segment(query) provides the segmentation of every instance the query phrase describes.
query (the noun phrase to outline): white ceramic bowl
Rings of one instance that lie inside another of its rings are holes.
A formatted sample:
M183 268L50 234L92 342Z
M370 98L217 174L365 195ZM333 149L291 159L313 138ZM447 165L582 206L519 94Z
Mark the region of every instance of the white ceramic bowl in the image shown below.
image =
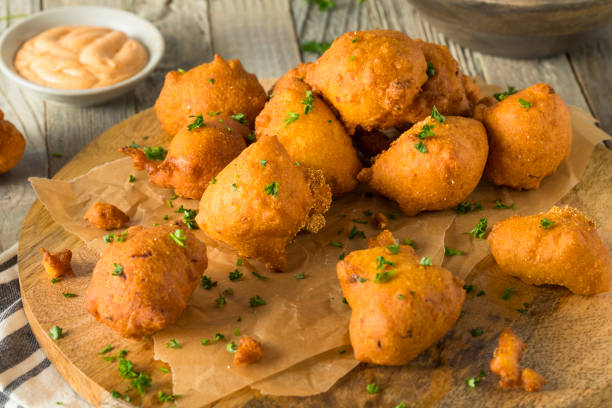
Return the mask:
M153 71L163 56L164 50L164 41L162 36L155 26L146 20L134 14L118 9L104 7L84 6L54 8L36 13L4 31L0 37L0 69L9 79L25 89L36 94L42 98L68 104L91 105L98 104L117 97L131 90L149 74ZM15 55L21 45L30 38L48 29L58 26L73 26L75 25L102 26L122 31L132 38L137 40L145 46L149 54L149 60L143 69L135 75L121 82L106 87L78 90L68 90L52 88L34 83L20 76L13 65Z

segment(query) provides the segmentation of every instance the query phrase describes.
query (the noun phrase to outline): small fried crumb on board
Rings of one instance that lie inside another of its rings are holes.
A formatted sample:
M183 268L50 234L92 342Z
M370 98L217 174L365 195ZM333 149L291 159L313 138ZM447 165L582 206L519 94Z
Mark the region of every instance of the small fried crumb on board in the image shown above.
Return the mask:
M545 378L529 368L521 369L520 365L520 361L527 346L519 337L508 328L504 328L499 337L498 344L494 352L494 356L490 364L490 370L501 377L499 383L502 388L515 387L521 387L526 391L530 392L537 391L548 381Z
M258 362L263 356L264 352L262 347L260 343L253 339L247 336L242 336L240 340L238 348L234 355L233 361L234 365L239 366L237 365L252 364Z
M124 226L129 221L129 217L122 211L114 205L102 202L97 202L85 213L84 220L89 221L93 227L105 230L110 230L120 228Z
M41 247L42 259L42 263L45 270L51 279L56 279L66 275L71 276L75 275L71 266L72 252L67 249L57 252L51 252Z
M373 221L375 228L380 229L378 230L383 230L387 228L389 224L387 216L381 212L376 212L373 217Z

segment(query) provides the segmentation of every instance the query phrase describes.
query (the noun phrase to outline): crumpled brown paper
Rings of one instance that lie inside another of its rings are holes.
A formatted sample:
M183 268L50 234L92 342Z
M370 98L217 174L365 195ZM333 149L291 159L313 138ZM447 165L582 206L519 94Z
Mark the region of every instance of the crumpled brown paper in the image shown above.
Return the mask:
M460 216L451 210L421 214L415 217L404 217L394 203L377 195L367 194L365 187L335 201L327 216L327 226L318 234L301 233L289 247L289 268L286 274L269 274L259 263L246 260L238 267L234 250L208 238L200 231L196 231L208 246L209 266L206 275L219 283L213 290L196 289L188 307L179 320L154 336L155 357L169 364L173 371L174 392L184 396L177 403L186 406L204 405L248 386L275 395L312 395L326 390L356 365L350 354L337 355L337 351L348 345L347 326L350 310L343 300L336 278L335 266L341 254L365 247L366 240L358 233L351 239L347 238L355 227L369 237L378 233L371 224L371 214L380 211L390 215L390 228L399 240L408 238L414 241L417 253L445 266L464 278L489 251L486 242L464 234L475 226L480 217L486 216L490 225L513 214L514 210L494 209L494 201L500 197L505 204L515 203L519 214L532 214L549 208L573 187L580 178L595 144L608 137L593 124L593 118L576 108L571 108L574 136L571 157L560 166L556 174L545 179L539 190L524 192L495 187L483 181L468 199L482 203L483 210ZM130 225L150 225L182 219L182 215L175 213L179 206L197 210L197 200L170 199L174 192L150 185L144 172L133 171L130 159L126 158L101 165L82 176L69 181L30 178L36 193L55 221L100 253L104 247L103 236L108 233L94 228L82 219L86 210L97 200L115 204L131 217ZM259 363L245 367L234 367L231 362L233 355L225 350L229 341L238 341L241 335L250 335L262 343L266 355ZM444 259L444 244L467 254ZM202 346L201 339L214 339L215 333L222 333L228 340ZM262 297L267 305L252 308L248 299L256 295ZM245 275L238 281L230 282L227 274L237 268ZM174 337L182 345L181 349L167 348L166 343ZM216 307L216 298L225 297L226 306ZM129 174L136 174L136 182L129 183ZM331 245L330 241L341 242L342 248ZM222 294L230 288L234 294ZM263 276L263 280L254 275L253 271ZM295 278L303 272L304 279ZM162 220L167 213L170 220Z

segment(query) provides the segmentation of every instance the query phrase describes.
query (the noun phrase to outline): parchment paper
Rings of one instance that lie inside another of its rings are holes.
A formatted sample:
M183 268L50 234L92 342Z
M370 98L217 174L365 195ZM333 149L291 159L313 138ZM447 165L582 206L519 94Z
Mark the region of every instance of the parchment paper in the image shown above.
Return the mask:
M154 336L155 358L166 362L172 367L174 392L184 396L177 403L185 406L204 405L248 386L276 395L309 395L325 391L356 365L350 353L339 355L337 351L348 346L347 325L351 310L342 301L342 295L336 279L335 266L340 254L365 247L366 240L360 237L348 239L349 233L354 226L370 237L378 232L372 227L351 220L369 221L368 211L398 215L390 220L390 228L398 239L410 238L414 241L418 255L431 257L434 263L442 263L456 274L464 278L489 251L486 242L461 233L472 230L481 216L487 216L490 225L512 215L515 211L492 209L498 196L507 204L515 203L519 214L532 214L549 208L571 189L579 180L595 144L608 136L594 125L594 118L576 108L571 108L574 136L571 156L554 175L545 179L537 191L521 192L495 187L483 182L468 199L482 203L484 210L460 216L451 210L421 214L415 217L405 217L394 203L377 195L365 194L365 187L335 201L327 216L327 227L317 235L301 233L289 247L289 271L284 274L268 274L259 263L246 260L238 269L245 275L239 281L229 282L228 273L236 268L237 257L233 250L208 238L200 231L195 231L208 245L209 267L206 274L219 283L210 292L198 287L191 298L189 306L177 322ZM130 225L150 225L182 219L182 215L174 212L181 204L186 208L197 209L197 200L172 199L172 209L166 204L173 192L150 185L144 172L133 171L130 159L126 158L104 164L71 181L30 178L36 193L54 220L99 253L105 245L101 237L107 233L92 227L81 219L86 211L96 200L116 204L131 217ZM222 333L230 341L237 341L242 334L252 336L262 343L266 355L259 363L245 367L234 367L231 363L233 355L226 351L227 340L202 347L201 339L213 339L215 333ZM466 255L443 259L444 245L465 251ZM249 298L260 295L268 304L255 308L249 307ZM234 295L224 295L227 304L219 309L214 300L231 287ZM166 343L174 337L182 345L181 349L167 348ZM343 249L330 245L330 240L342 242ZM263 281L253 275L252 270L267 278ZM131 173L137 177L134 183L127 182ZM295 279L300 272L305 274L305 279ZM169 215L169 221L162 220L165 214Z

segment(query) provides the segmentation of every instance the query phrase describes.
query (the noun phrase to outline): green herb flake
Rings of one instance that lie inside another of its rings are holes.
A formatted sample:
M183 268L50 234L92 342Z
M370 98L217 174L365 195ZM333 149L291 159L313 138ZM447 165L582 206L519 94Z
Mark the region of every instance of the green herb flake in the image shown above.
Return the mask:
M200 115L190 115L189 117L195 119L188 126L188 131L192 131L199 128L205 127L204 119L202 114L198 114Z
M340 259L338 260L343 260L346 256L346 254L345 253L341 253L338 258Z
M338 248L343 248L343 244L340 242L332 240L329 241L330 245L331 245Z
M256 277L257 277L258 280L266 281L268 279L267 277L262 275L255 271L252 271L252 274Z
M509 300L515 293L515 288L513 287L509 287L511 288L505 288L502 294L501 298L504 300Z
M265 187L264 190L267 194L268 195L273 195L274 197L278 197L278 189L279 185L277 181L273 181L273 182Z
M213 177L209 182L209 184L216 184L216 177Z
M356 237L366 238L364 231L357 229L356 225L355 227L354 225L352 229L349 233L348 237L349 239L353 239Z
M426 73L429 79L435 75L435 69L433 63L430 61L428 61L427 64Z
M546 218L542 218L540 222L540 226L547 230L555 224L555 222L553 221L551 221Z
M366 386L366 391L370 394L376 394L380 392L380 390L379 386L375 383L371 383Z
M518 99L520 100L518 100L521 107L526 109L527 112L533 105L533 102L529 102L521 98Z
M514 94L518 92L518 90L514 87L513 86L509 86L507 91L500 93L494 93L494 97L499 101L501 101L505 99L506 97Z
M433 265L431 260L429 257L425 256L424 257L423 256L419 262L419 265L426 266L431 266Z
M138 149L140 147L139 144L138 144L134 141L133 141L127 146L131 148Z
M210 84L214 84L215 81L214 78L213 79L212 77L208 79L208 81Z
M170 373L170 370L168 368L164 367L160 367L160 371L161 371L165 373Z
M446 246L445 247L445 256L449 256L461 255L465 255L465 252L460 250L455 250Z
M169 233L170 238L178 245L184 248L186 247L186 239L185 232L181 229L176 229L173 233Z
M501 198L497 198L495 202L495 209L511 209L516 210L516 203L511 203L513 204L509 205L504 204Z
M313 94L311 90L306 90L305 93L305 98L300 102L304 105L304 114L309 114L312 110L313 106L314 98Z
M299 119L299 114L294 112L290 112L287 114L287 118L284 120L285 124L285 128L286 128L293 122L294 122Z
M382 256L378 256L376 259L376 269L379 270L384 268L386 266L384 265L394 266L396 265L395 262L388 260L387 260Z
M404 240L404 244L408 245L414 248L415 248L415 244L414 241L408 238L405 238Z
M240 279L243 275L238 269L234 269L236 270L229 272L229 280L231 281L235 281Z
M403 300L405 299L405 295L401 294L398 295L398 300Z
M483 209L483 207L480 203L476 202L472 202L466 201L457 205L455 209L458 214L466 214L470 212L472 212Z
M63 292L62 294L64 298L70 298L77 297L78 295L73 293Z
M302 272L302 273L295 275L295 278L301 280L301 279L305 279L306 275Z
M246 125L247 123L247 119L245 114L243 113L236 113L238 114L231 115L231 118L237 121L242 124Z
M184 69L180 68L177 69L177 70L180 74L184 74L186 71Z
M63 154L58 152L54 152L50 155L52 155L52 157L59 158L63 157Z
M200 281L200 285L206 290L211 290L212 288L217 286L218 282L216 281L212 281L211 278L205 275L203 275Z
M399 244L396 244L392 245L386 245L386 249L393 254L398 254L400 250L400 246Z
M467 379L466 378L466 383L469 387L474 388L475 388L477 384L481 382L482 378L486 377L486 375L484 371L482 369L477 377L471 377Z
M113 350L114 347L112 345L108 344L102 350L98 352L98 355L102 355L107 353Z
M177 394L166 394L162 391L159 391L157 395L159 402L172 402L177 401L175 400L181 396Z
M172 338L167 344L166 342L166 347L168 348L181 349L182 347L175 338Z
M266 167L267 161L266 159L262 159L260 162L260 166L262 167L263 170Z
M480 218L477 224L472 230L468 232L464 232L464 234L469 234L478 239L485 239L487 234L487 225L488 227L487 218L485 217L481 217L483 218Z
M249 303L251 308L252 307L256 307L264 305L266 305L266 301L258 295L255 296L250 298Z
M484 334L484 330L482 328L478 327L470 330L470 333L472 337L478 337L483 335Z
M225 341L226 339L225 335L220 333L216 333L214 336L214 341L217 342L221 341Z
M224 297L221 295L219 295L215 300L217 308L223 308L227 303L225 297Z
M234 341L231 341L231 342L227 344L226 349L229 352L234 353L236 352L238 348Z
M380 273L376 273L375 279L374 282L377 283L382 284L380 283L385 283L392 279L397 272L396 268L391 271L384 271Z
M446 119L446 117L441 114L437 109L435 105L434 104L432 111L431 118L435 120L440 123L443 123Z
M476 294L477 297L484 296L486 294L485 291L481 290Z
M350 220L355 223L366 225L368 224L368 221L367 220L355 219Z
M164 160L167 154L167 150L160 146L152 148L147 146L145 146L143 150L146 157L151 160L161 161Z
M524 303L523 304L523 308L521 308L515 309L522 314L526 314L527 313L530 306L530 304L526 302Z
M115 268L111 273L111 275L116 276L120 276L122 275L124 271L123 267L119 264L117 263L113 263L113 265Z
M472 292L474 289L475 291L475 286L470 284L465 284L463 287L463 288L466 292L466 294Z
M201 346L206 346L210 344L211 344L211 340L209 339L205 339L201 340Z
M52 339L57 340L63 336L63 329L60 327L56 325L55 325L50 329L49 334L49 335Z
M331 46L331 42L321 41L323 42L309 41L308 41L301 44L302 51L316 53L320 55L324 53Z

